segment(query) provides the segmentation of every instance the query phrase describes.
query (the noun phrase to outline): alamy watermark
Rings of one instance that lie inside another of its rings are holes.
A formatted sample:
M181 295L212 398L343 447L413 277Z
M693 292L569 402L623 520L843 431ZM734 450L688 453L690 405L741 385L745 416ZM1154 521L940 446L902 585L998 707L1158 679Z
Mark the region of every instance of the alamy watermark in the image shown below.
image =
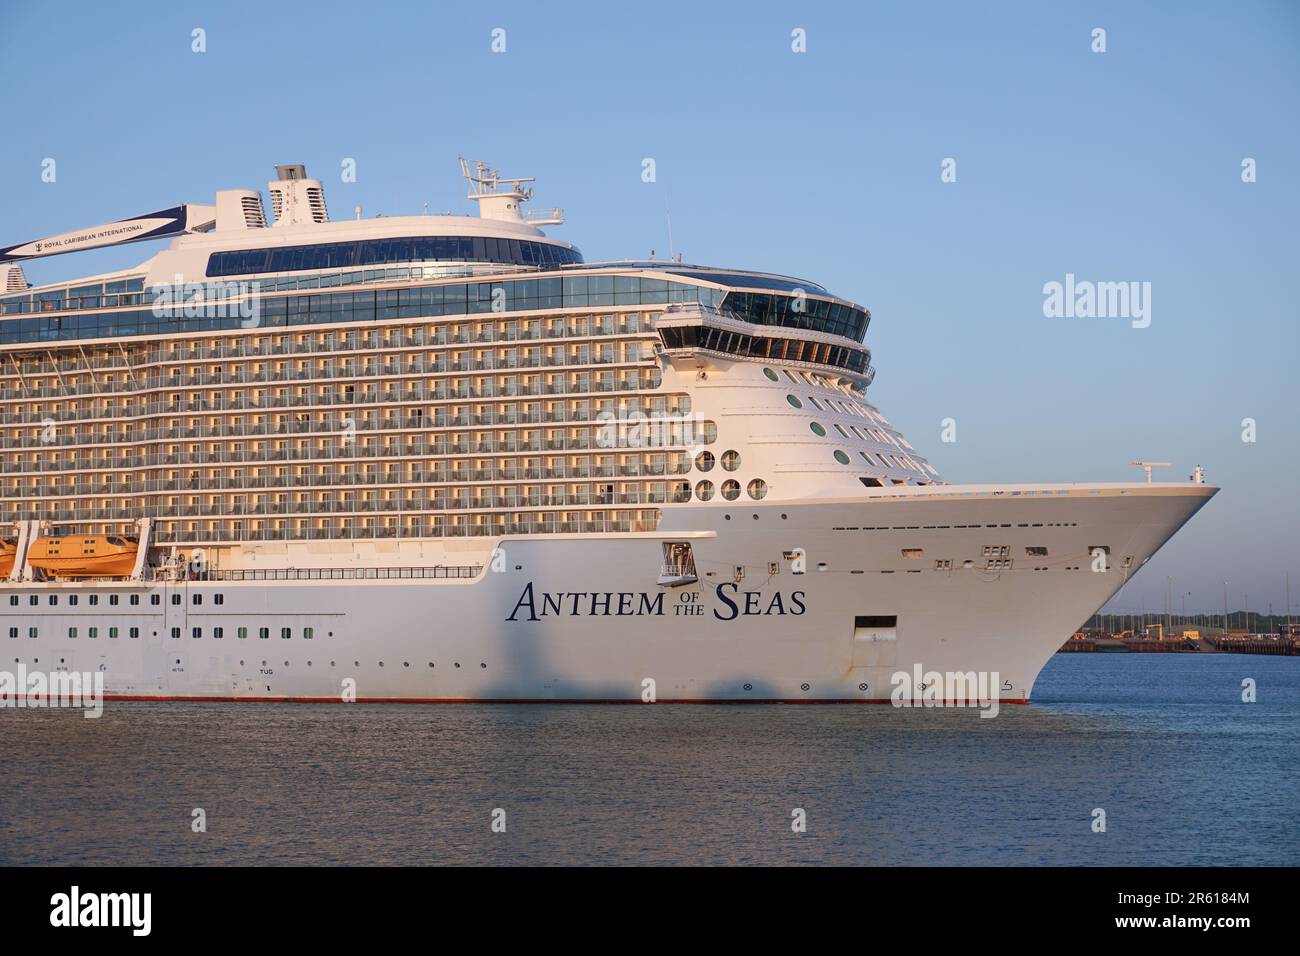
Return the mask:
M129 892L131 893L83 892L74 884L67 893L56 893L50 899L51 910L49 920L51 927L62 928L92 927L129 928L136 937L148 936L151 931L151 893Z
M83 716L89 719L102 717L104 698L104 675L102 671L88 672L64 671L28 671L25 664L19 663L16 672L0 670L0 707L24 709L65 708L79 708L84 711Z
M1147 328L1151 323L1151 281L1096 282L1088 280L1076 280L1074 273L1067 273L1064 282L1050 281L1043 285L1043 315L1049 318L1110 318L1129 319L1133 328Z
M999 672L980 671L954 672L925 671L920 663L915 663L912 671L897 671L891 677L891 703L896 707L979 707L981 718L997 717L1000 701L1001 676Z
M694 412L682 414L667 413L655 415L646 414L636 409L601 412L596 415L595 444L600 449L682 449L694 452L702 449L708 442L709 427L704 417Z
M152 313L155 318L237 318L244 329L260 327L261 312L260 283L253 281L186 282L183 275L177 274L172 283L157 283L150 287Z

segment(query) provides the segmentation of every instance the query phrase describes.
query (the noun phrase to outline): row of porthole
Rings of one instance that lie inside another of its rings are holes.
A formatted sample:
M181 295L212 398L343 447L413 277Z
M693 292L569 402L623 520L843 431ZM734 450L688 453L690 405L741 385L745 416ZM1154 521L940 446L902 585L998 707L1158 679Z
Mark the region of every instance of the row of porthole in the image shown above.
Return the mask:
M87 639L98 639L100 626L87 626L86 631ZM107 631L108 639L115 639L119 637L120 630L119 626L108 626ZM212 628L211 635L213 639L224 639L224 627L218 626ZM140 627L128 627L128 639L138 639L140 635ZM314 638L314 627L305 627L302 631L302 638L308 640ZM79 631L78 626L70 626L67 630L68 639L77 639ZM266 640L270 638L270 628L263 627L258 630L258 638ZM249 627L238 627L237 632L238 639L246 639L249 635ZM191 630L191 637L197 639L203 637L203 628L194 626ZM280 628L280 638L289 640L292 636L292 628ZM180 639L182 630L180 627L171 627L169 632L172 639ZM28 638L39 638L39 628L32 625L28 630ZM8 637L15 640L19 635L19 627L8 627ZM327 635L333 637L333 632L329 631Z
M847 453L841 450L835 450L833 453L835 460L841 464L846 465L850 464L850 458ZM824 427L819 423L815 421L810 423L810 428L814 433L820 437L826 437L827 433ZM874 467L877 466L871 460L865 452L859 452L863 460Z
M268 660L262 660L260 665L264 667L268 665ZM458 662L454 662L454 668L460 669L462 665ZM487 668L486 662L480 662L480 668L485 669ZM428 662L428 668L435 668L435 662ZM410 668L410 662L403 662L403 667ZM354 667L361 667L359 661L354 661ZM385 667L384 662L382 661L378 662L378 667ZM239 664L246 667L246 662L240 659ZM32 663L39 664L39 658L34 658ZM182 664L181 658L175 659L176 664ZM330 667L336 666L336 661L330 661ZM286 660L283 666L290 667L290 662ZM309 668L313 664L309 659L306 663ZM20 658L14 658L14 663L20 663ZM66 663L66 659L61 658L60 663Z
M721 455L720 460L721 467L726 471L731 472L738 470L741 464L741 457L738 451L728 450ZM695 467L702 472L710 472L715 464L715 457L712 452L706 450L699 453L694 460Z
M734 472L741 466L741 457L739 451L729 450L723 453L717 461L725 471ZM748 483L745 490L753 500L760 500L767 495L767 483L762 478L755 478ZM729 479L721 485L721 496L730 502L740 497L740 483L734 479ZM715 456L707 450L697 454L694 463L696 468L702 472L710 472L715 464ZM713 482L703 479L695 486L695 496L702 501L708 501L712 499L714 492Z
M432 670L436 666L434 662L428 662L426 666ZM462 666L459 662L455 662L452 667L459 670ZM486 662L480 662L480 669L487 669ZM402 666L407 669L411 666L409 662L404 661ZM329 661L329 667L336 667L336 661ZM354 660L354 667L361 667L360 662ZM379 661L378 666L382 668L386 665L383 661ZM291 666L290 660L283 663L285 667ZM267 666L268 661L262 660L261 666ZM240 659L239 664L245 667L245 661ZM307 666L312 666L312 661L310 660L306 661ZM181 663L180 658L175 661Z
M77 606L79 602L78 594L70 594L67 598L67 606ZM191 604L198 605L203 603L203 593L194 593L191 598ZM224 605L224 594L216 592L213 596L213 604ZM174 592L171 596L171 605L178 605L182 604L182 595ZM92 606L98 605L100 595L91 593L88 597L88 604ZM140 605L140 594L130 594L129 605L134 606ZM50 594L47 601L50 606L58 605L60 597L56 594ZM156 606L161 604L161 596L157 594L150 594L150 604ZM114 606L119 605L119 595L110 593L108 604ZM19 594L9 596L9 606L17 606L20 602ZM29 594L29 605L39 605L39 594Z
M746 490L750 498L757 500L763 499L767 493L767 484L762 478L755 478L748 483ZM740 497L740 483L734 479L729 479L722 484L720 492L724 500L733 501ZM707 480L702 480L695 486L695 496L702 501L710 501L714 494L714 486L712 482Z
M816 397L808 396L808 400L820 411L838 411L843 414L855 414L843 408L837 408L832 401L828 399L818 400ZM803 401L793 394L786 394L787 402L793 407L797 409L803 409ZM859 417L870 417L859 413Z
M844 451L836 449L833 453L835 460L842 465L847 465L851 462L849 456ZM826 437L827 433L825 428L818 422L814 421L810 423L810 430L819 437ZM791 394L787 396L787 401L796 409L802 408L802 404L796 395ZM869 462L865 454L863 454L863 458Z

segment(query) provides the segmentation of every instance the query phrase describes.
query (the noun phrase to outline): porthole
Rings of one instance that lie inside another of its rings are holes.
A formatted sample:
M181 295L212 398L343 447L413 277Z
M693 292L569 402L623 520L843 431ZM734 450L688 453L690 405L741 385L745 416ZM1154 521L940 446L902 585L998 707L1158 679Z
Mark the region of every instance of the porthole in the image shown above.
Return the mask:
M721 457L720 462L723 469L729 472L734 472L740 467L741 461L740 453L734 450L727 450Z
M826 437L826 430L820 423L813 421L809 426L813 433L821 437Z
M697 469L702 472L709 472L714 466L715 462L715 458L712 452L706 450L699 453L695 458L694 464Z
M765 376L770 380L774 382L779 381L777 373L773 370L769 368L764 368L763 371Z
M756 500L761 500L767 495L767 485L765 481L759 477L748 482L747 491L750 498Z
M792 394L787 394L787 402L793 407L797 409L802 409L802 403L798 398L798 397Z
M695 494L698 499L702 501L709 501L713 497L714 489L712 482L706 480L698 482L695 488Z
M739 482L733 479L728 479L721 487L721 493L724 498L729 501L734 501L740 496L740 487Z
M834 453L835 460L841 464L848 465L850 460L847 454L841 450L837 449Z

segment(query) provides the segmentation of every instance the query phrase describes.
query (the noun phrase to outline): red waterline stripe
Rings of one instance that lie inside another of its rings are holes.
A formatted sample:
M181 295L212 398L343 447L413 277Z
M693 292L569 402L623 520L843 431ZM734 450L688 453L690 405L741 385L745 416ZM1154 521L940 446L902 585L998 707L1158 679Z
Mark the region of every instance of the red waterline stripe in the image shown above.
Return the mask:
M580 698L359 698L351 703L407 704L645 704L640 698L596 699ZM231 702L304 703L348 703L337 697L302 697L260 696L254 697L212 696L103 695L103 701L199 702L227 703ZM720 698L716 699L658 699L655 704L792 704L815 705L844 704L893 704L891 699L845 698L841 699ZM999 699L998 704L1029 704L1029 699ZM943 701L929 706L945 706L956 705L954 701ZM964 703L958 706L978 706L973 704Z

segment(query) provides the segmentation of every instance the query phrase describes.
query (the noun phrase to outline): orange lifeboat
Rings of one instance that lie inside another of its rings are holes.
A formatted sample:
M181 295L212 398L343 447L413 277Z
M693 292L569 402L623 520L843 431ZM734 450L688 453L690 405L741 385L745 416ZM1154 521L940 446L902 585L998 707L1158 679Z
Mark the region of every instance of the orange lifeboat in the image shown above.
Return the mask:
M138 539L117 535L65 535L40 537L28 549L28 562L32 568L43 570L56 577L128 577L134 569L138 545Z
M12 572L16 557L16 542L12 540L0 539L0 577L8 577Z

